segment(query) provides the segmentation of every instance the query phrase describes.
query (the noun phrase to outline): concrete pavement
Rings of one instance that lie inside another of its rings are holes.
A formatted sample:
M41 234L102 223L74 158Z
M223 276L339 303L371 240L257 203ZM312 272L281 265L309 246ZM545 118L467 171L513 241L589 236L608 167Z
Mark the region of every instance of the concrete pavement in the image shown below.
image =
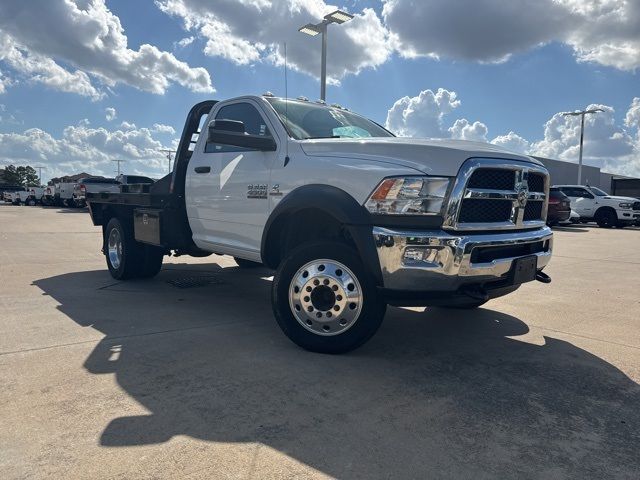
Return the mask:
M551 286L533 282L475 312L390 308L381 330L366 346L346 356L322 356L301 351L280 332L271 314L269 270L240 270L229 257L171 258L156 279L121 283L109 277L100 249L100 234L84 211L0 205L0 478L364 478L638 478L640 466L640 229L606 230L595 227L570 227L557 229L555 256L546 271L554 278Z

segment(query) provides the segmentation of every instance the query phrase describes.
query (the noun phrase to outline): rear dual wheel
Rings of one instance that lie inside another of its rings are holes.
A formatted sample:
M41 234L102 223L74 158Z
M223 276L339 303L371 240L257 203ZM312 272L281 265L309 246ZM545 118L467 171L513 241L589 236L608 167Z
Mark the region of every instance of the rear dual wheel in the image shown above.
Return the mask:
M127 227L118 218L111 218L105 230L105 254L108 268L113 278L120 280L125 280L135 278L151 278L161 270L164 253L160 248L140 243L136 241L131 230Z
M315 352L336 354L350 351L359 347L372 337L381 325L387 306L379 297L372 278L365 268L356 251L346 244L337 242L323 241L303 245L295 249L281 263L274 278L272 289L272 305L277 322L287 337L302 348Z

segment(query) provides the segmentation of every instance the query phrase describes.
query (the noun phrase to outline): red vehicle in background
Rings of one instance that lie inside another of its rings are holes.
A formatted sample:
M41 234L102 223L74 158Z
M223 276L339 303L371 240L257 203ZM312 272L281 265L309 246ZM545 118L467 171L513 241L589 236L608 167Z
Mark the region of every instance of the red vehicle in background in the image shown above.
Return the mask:
M547 216L547 224L551 226L569 219L571 215L571 203L569 197L562 192L559 188L554 187L550 188Z

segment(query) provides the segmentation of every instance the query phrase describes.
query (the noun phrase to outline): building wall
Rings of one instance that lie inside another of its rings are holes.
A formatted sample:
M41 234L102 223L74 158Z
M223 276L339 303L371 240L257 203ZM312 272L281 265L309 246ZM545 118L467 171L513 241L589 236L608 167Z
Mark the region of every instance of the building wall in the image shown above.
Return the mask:
M568 184L572 185L577 184L578 170L578 164L574 163L538 157L535 157L543 163L549 171L551 176L551 184ZM586 165L583 165L582 172L582 184L587 184L602 189L608 193L612 193L613 184L614 178L623 178L625 177L604 172L601 172L600 168Z

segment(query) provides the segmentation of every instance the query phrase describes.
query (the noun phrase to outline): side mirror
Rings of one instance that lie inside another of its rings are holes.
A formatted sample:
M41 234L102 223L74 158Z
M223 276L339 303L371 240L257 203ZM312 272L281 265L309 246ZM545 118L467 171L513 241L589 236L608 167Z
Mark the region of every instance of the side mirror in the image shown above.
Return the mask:
M221 119L215 120L208 125L208 136L207 143L212 143L239 147L261 151L276 151L276 144L273 138L269 136L265 136L248 134L245 131L244 123L240 121L228 120Z

